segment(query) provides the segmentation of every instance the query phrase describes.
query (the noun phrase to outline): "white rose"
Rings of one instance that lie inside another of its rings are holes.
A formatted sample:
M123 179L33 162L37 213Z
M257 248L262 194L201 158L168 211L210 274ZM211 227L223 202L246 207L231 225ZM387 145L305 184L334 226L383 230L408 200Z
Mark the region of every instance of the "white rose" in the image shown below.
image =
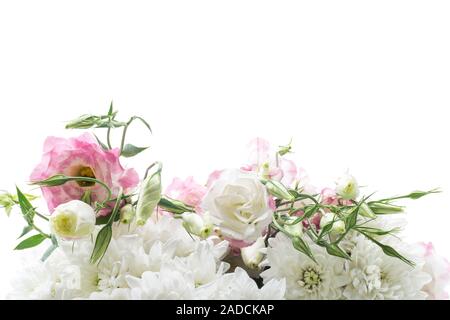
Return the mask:
M223 235L232 239L252 242L262 235L263 231L271 222L273 213L269 206L269 201L268 194L265 187L260 181L254 173L247 172L243 172L239 170L229 170L222 173L218 180L209 189L202 203L203 209L209 212L214 223L220 227Z
M336 193L342 197L343 199L350 200L354 200L359 194L359 187L357 182L355 178L351 175L347 173L346 174L339 178L337 182L335 183L337 184L336 189Z
M63 204L59 205L55 210L49 220L51 229L54 234L65 239L79 239L90 235L94 230L96 222L96 215L92 207L84 202L78 200L74 200Z

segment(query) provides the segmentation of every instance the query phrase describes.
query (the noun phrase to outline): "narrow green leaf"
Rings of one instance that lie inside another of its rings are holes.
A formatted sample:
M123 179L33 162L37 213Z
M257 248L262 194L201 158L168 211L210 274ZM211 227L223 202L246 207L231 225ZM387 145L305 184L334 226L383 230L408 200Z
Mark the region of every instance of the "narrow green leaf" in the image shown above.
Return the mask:
M328 253L329 254L338 257L343 258L349 260L351 260L351 257L342 249L337 245L335 244L328 244L328 242L326 246L325 246Z
M357 230L367 238L379 246L386 255L399 259L414 268L415 264L415 263L408 259L403 256L390 246L383 244L367 234L368 233L362 232L361 230Z
M98 144L100 145L102 149L106 151L109 150L108 146L101 141L98 137L98 136L94 134L94 138L95 137Z
M26 239L19 243L14 250L21 250L31 248L36 246L43 242L46 238L45 236L41 234L37 234Z
M112 116L113 114L113 101L111 101L110 106L108 113L108 116Z
M307 256L315 262L317 262L316 261L309 246L304 240L299 237L293 237L292 240L293 245L295 249L301 252Z
M20 236L16 239L19 239L26 235L27 234L34 229L32 226L29 225L24 227L22 232Z
M22 193L18 187L16 187L18 201L24 218L27 222L28 224L32 224L33 222L34 217L35 213L34 209L32 205L25 195Z
M356 225L359 211L360 207L358 206L356 207L351 209L351 211L348 215L345 220L345 223L347 230L350 230Z
M94 264L100 262L103 257L105 254L111 240L112 236L112 227L109 223L100 230L96 238L95 246L90 259L91 263Z
M151 134L152 132L152 131L151 127L148 122L144 119L140 117L136 116L134 116L133 118L132 116L132 121L135 120L140 120L147 128L150 132Z
M135 156L149 148L147 147L138 147L131 144L126 144L123 149L121 155L122 156L128 158Z

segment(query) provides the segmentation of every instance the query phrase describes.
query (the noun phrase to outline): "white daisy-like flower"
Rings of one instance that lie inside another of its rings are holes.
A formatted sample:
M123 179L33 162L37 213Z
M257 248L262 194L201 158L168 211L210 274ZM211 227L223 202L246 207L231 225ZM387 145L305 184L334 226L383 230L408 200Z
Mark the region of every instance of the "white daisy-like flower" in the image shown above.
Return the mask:
M421 271L423 263L420 259L412 257L414 251L409 248L402 248L401 242L391 243L394 241L384 241L385 243L394 247L401 253L408 252L408 257L417 263L416 267L412 267L399 259L388 256L381 250L381 248L363 236L357 236L355 239L355 245L351 253L352 260L346 262L346 268L349 272L350 280L343 293L346 298L352 300L358 300L362 299L369 300L378 299L401 300L425 299L427 296L426 292L421 291L425 284L429 283L431 279L429 275Z
M286 299L313 300L325 300L342 299L342 289L349 280L344 268L344 260L327 254L324 249L312 243L310 245L312 252L317 263L312 260L308 257L294 248L290 239L283 234L279 233L276 237L269 240L269 245L266 258L262 265L270 268L261 274L266 284L273 279L286 279Z

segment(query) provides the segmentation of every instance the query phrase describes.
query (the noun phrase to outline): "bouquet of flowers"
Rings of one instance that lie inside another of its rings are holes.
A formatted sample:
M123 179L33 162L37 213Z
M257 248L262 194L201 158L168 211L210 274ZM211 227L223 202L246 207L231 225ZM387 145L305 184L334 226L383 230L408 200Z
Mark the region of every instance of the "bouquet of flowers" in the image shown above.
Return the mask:
M67 124L68 129L106 130L106 139L101 139L93 132L69 139L50 137L45 141L42 159L31 174L29 183L40 188L49 210L44 212L33 204L37 197L18 189L13 193L0 193L0 204L9 215L14 209L24 217L25 225L16 250L23 250L45 245L42 258L27 264L17 275L9 299L246 299L447 299L445 288L450 278L450 263L436 254L431 244L406 244L400 238L400 232L405 225L404 208L397 202L404 199L417 199L440 191L416 191L403 195L379 199L373 194L364 194L353 176L346 172L331 188L318 190L310 183L306 174L288 159L292 149L291 144L274 148L265 140L258 138L249 144L250 162L239 168L214 171L205 184L199 184L191 177L185 180L177 178L164 190L161 183L162 165L158 162L151 164L141 178L134 169L124 167L121 161L138 155L146 149L127 143L127 130L132 124L141 123L151 131L151 127L143 118L135 116L126 121L120 121L112 106L106 115L84 115ZM122 137L119 147L113 147L110 139L112 130L122 130Z

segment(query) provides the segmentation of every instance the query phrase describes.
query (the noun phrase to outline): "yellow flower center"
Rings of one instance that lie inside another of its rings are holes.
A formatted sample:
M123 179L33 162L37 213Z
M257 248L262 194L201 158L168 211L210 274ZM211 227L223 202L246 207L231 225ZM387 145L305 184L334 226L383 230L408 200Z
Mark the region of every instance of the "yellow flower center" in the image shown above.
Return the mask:
M92 168L90 167L80 167L77 173L77 176L82 177L92 178L95 179L96 177L94 172ZM81 187L91 187L95 185L95 182L91 181L77 181L77 184Z
M74 214L68 213L61 213L54 218L53 222L53 226L55 233L64 236L72 236L75 232L76 227L77 223L77 218Z

